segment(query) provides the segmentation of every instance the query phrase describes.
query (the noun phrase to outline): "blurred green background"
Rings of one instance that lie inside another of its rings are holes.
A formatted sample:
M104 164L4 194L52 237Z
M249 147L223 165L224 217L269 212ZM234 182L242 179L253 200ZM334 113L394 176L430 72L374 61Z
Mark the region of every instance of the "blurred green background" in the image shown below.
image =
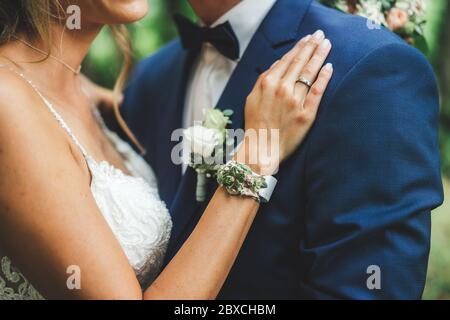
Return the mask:
M430 49L426 53L435 70L439 80L442 100L441 123L441 143L442 165L446 194L446 201L443 206L433 213L433 223L432 248L426 289L424 299L450 299L450 202L449 198L450 194L450 150L450 5L448 0L428 0L428 22L426 28L426 38ZM189 16L193 14L186 0L149 0L150 10L146 18L130 27L133 43L136 61L150 54L175 37L176 31L172 22L172 16L174 12L182 12ZM121 64L120 56L108 28L105 28L96 41L83 68L90 77L98 83L108 87L112 87Z

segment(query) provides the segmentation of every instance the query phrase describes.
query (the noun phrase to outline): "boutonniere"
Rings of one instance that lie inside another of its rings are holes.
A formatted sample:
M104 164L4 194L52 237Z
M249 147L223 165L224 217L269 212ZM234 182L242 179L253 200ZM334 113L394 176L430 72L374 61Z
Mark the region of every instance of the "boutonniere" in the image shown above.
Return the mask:
M206 187L207 179L215 176L217 172L219 165L223 164L225 153L224 151L228 142L227 139L227 127L231 122L230 118L233 114L233 110L226 110L222 111L217 109L210 109L205 112L204 119L201 125L197 125L190 127L183 132L185 142L183 154L187 155L187 164L195 170L197 174L196 195L196 199L199 203L205 201L206 195Z

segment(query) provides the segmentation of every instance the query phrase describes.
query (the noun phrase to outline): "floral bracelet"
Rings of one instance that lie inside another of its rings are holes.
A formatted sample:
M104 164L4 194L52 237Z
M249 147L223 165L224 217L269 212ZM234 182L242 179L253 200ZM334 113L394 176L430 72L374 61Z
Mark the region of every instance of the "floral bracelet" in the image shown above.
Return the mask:
M217 181L219 185L226 189L227 192L232 195L239 195L253 198L259 202L261 200L260 195L260 190L268 187L267 185L265 177L255 173L247 166L231 159L227 164L220 166L217 172Z

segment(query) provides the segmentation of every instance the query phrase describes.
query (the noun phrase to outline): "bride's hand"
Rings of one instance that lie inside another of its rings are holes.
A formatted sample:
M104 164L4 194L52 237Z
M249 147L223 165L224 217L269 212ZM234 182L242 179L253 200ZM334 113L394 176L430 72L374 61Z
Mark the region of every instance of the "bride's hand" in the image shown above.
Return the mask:
M306 136L314 121L323 95L332 76L333 68L331 64L323 65L331 50L331 43L324 35L322 31L317 31L314 35L306 37L299 41L297 45L280 60L275 63L271 68L260 76L252 92L248 97L245 110L245 124L247 143L238 153L238 157L243 156L246 162L254 170L264 174L271 174L278 169L278 164L291 155L299 146ZM299 81L300 77L311 82L311 87ZM248 141L257 136L257 143ZM251 159L255 159L255 153L258 159L255 164Z

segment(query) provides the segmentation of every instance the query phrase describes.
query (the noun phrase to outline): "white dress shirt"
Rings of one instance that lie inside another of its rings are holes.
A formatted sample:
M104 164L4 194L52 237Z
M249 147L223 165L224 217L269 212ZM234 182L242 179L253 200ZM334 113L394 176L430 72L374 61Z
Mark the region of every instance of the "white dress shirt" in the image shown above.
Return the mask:
M233 61L220 54L217 49L206 42L202 48L199 56L191 73L187 88L183 120L183 127L187 128L195 124L199 124L203 119L204 110L215 107L219 100L229 80L239 61ZM257 30L268 13L277 0L243 0L235 6L210 26L212 28L228 21L231 25L237 37L240 47L240 58L242 57ZM186 169L186 165L183 165L183 174Z

